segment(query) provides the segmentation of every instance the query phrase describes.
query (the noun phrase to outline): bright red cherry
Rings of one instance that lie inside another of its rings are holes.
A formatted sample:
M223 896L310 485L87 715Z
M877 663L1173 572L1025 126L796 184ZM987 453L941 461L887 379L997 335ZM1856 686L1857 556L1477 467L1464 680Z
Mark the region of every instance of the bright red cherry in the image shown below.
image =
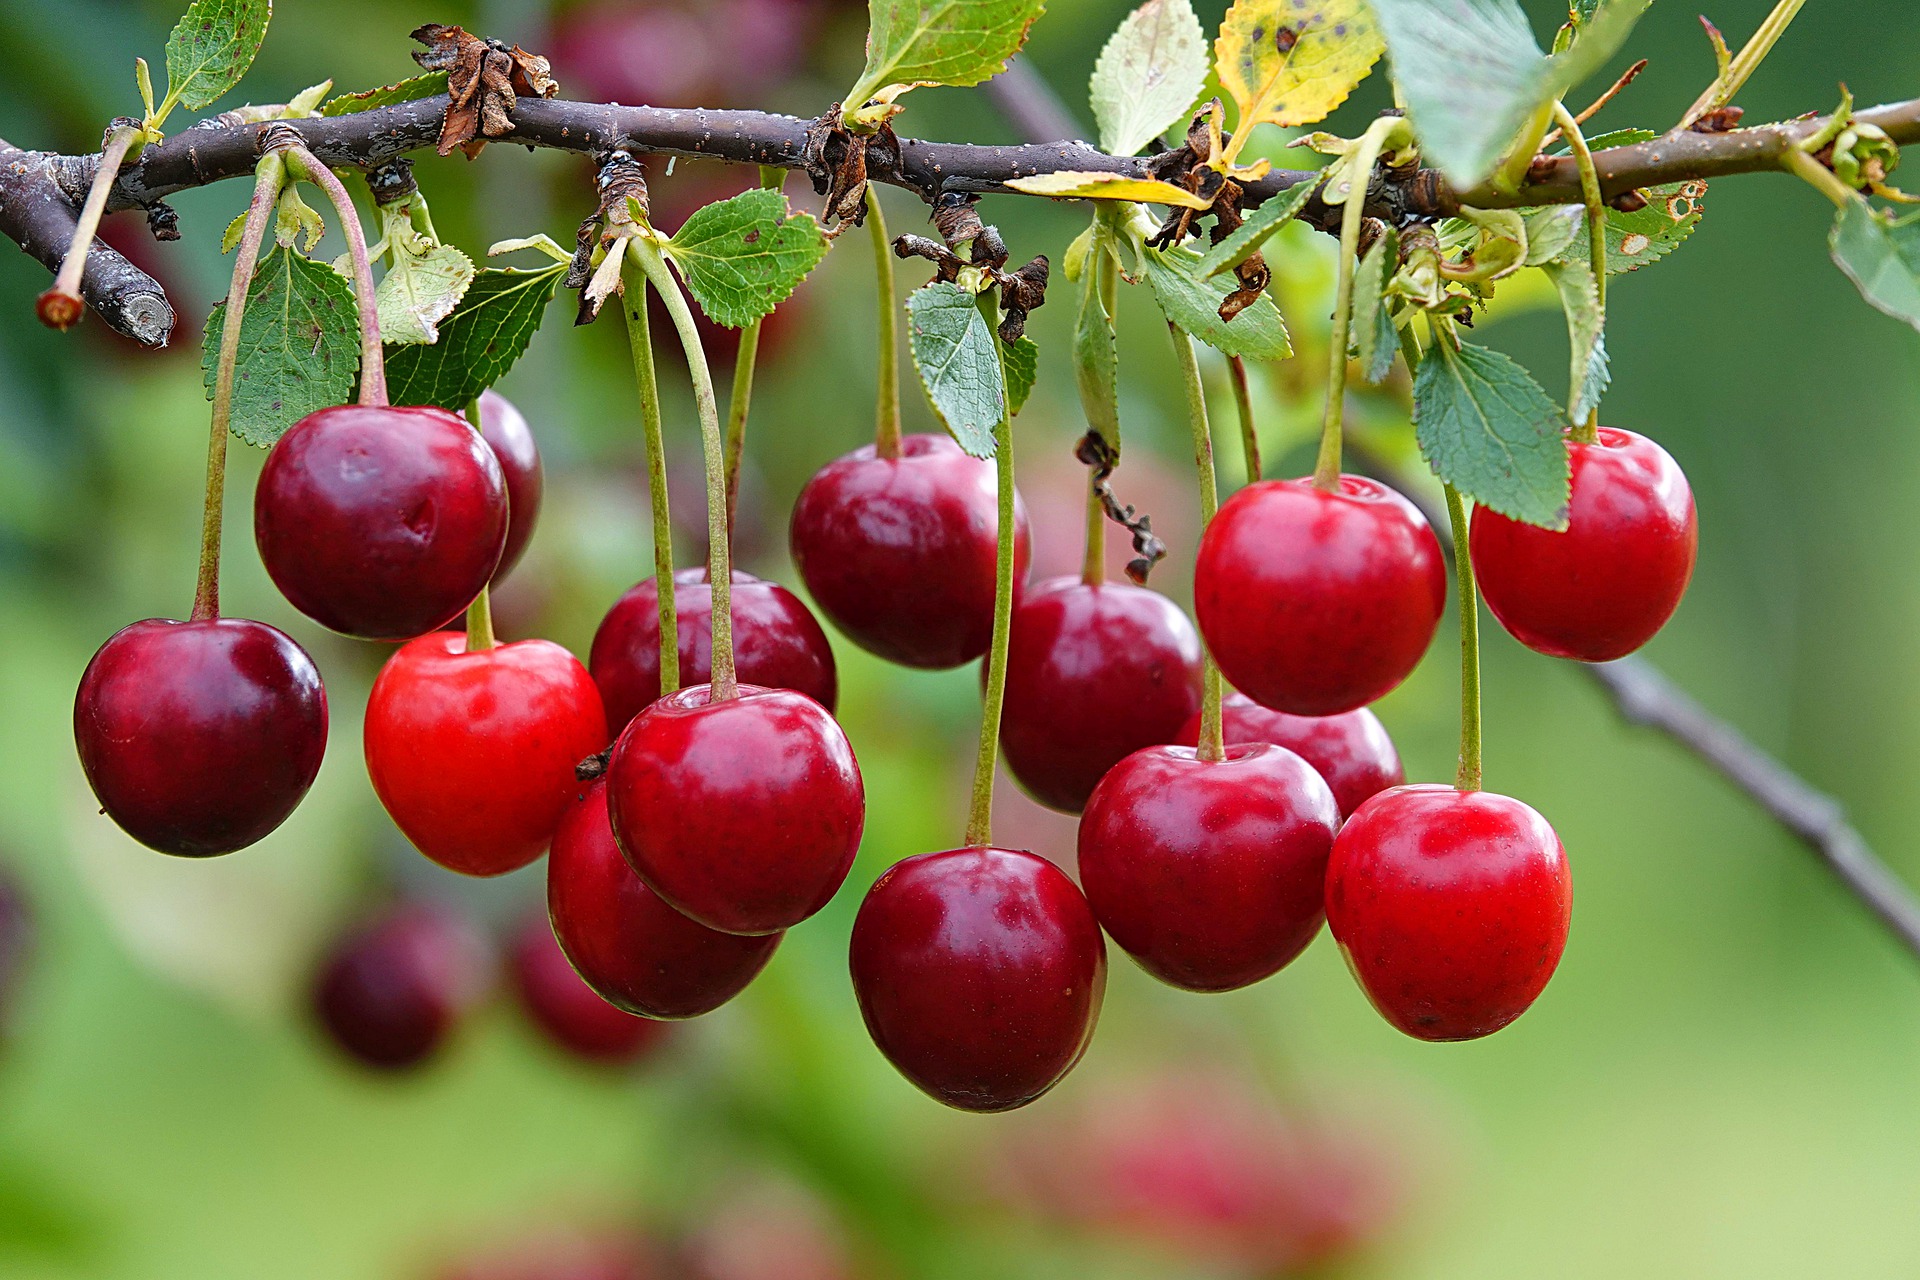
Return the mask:
M1104 930L1148 972L1171 985L1198 991L1229 991L1267 978L1298 956L1318 933L1324 918L1326 867L1339 820L1338 805L1323 778L1302 757L1276 745L1260 743L1230 746L1223 761L1201 761L1192 747L1150 747L1126 757L1100 782L1088 804L1078 832L1078 865L1087 899Z
M798 690L833 712L837 701L837 669L827 636L804 603L782 586L736 571L732 577L732 619L737 677L743 684ZM655 579L648 578L627 591L608 612L595 634L588 665L601 691L614 735L660 696L658 599ZM683 688L710 681L712 600L706 569L688 568L674 573L680 682Z
M972 847L908 857L876 880L857 914L850 942L850 974L867 1029L882 1053L907 1079L938 1101L963 1110L997 1113L1026 1105L1050 1090L1079 1061L1091 1039L1103 997L1106 969L1105 944L1081 890L1053 864L1031 853L991 847Z
M960 666L985 655L991 640L996 583L997 487L993 463L970 457L945 435L917 434L904 437L898 458L882 459L870 444L827 465L808 482L794 505L789 537L794 561L813 598L827 617L861 647L892 662L927 670ZM1030 536L1024 508L1016 498L1015 580L1024 583L1030 558Z
M604 1000L626 1012L656 1019L685 1019L708 1013L740 993L765 966L784 934L741 936L708 929L671 908L636 875L619 850L612 834L604 782L597 782L566 812L554 837L547 870L548 904L553 934L580 977Z
M1432 640L1446 597L1446 573L1439 543L1420 511L1399 494L1369 479L1345 474L1336 493L1320 491L1309 479L1252 483L1224 503L1202 537L1196 565L1195 608L1200 630L1226 678L1257 703L1298 715L1325 716L1353 710L1386 695L1412 671Z
M772 934L798 923L823 908L844 881L858 847L864 821L864 785L851 748L841 728L818 702L797 692L741 685L737 697L711 702L709 685L699 685L662 698L637 716L618 741L608 770L607 793L612 828L621 849L645 883L677 910L709 928L736 934Z
M1674 459L1654 441L1628 431L1602 427L1597 444L1569 443L1572 481L1568 528L1560 533L1515 521L1483 507L1474 511L1469 538L1470 555L1482 597L1501 624L1524 645L1550 656L1597 662L1622 658L1645 644L1671 617L1687 588L1695 562L1698 534L1695 506L1687 480Z
M483 993L490 977L490 963L484 945L463 920L425 904L406 904L382 914L339 940L325 959L313 992L313 1008L323 1029L342 1050L370 1067L393 1070L417 1066L433 1055Z
M1123 758L1142 747L1174 742L1183 724L1200 706L1202 655L1198 636L1178 606L1156 591L1121 583L1086 584L1077 576L1045 580L1030 589L1014 611L1007 662L1006 695L1000 734L1008 771L1038 802L1071 814L1080 812L1102 776Z
M1388 789L1362 805L1341 830L1333 849L1326 882L1328 923L1355 976L1380 1014L1399 1030L1425 1041L1457 1041L1485 1036L1506 1026L1529 1007L1551 978L1567 940L1571 914L1571 879L1565 852L1550 824L1528 805L1506 796L1437 785L1414 785Z
M556 941L552 927L543 913L529 918L515 936L510 955L511 967L521 1004L535 1023L560 1047L581 1058L596 1062L617 1063L632 1061L659 1047L671 1029L665 1024L622 1011L602 999L579 977Z
M1297 716L1267 708L1236 692L1223 700L1223 735L1226 743L1271 743L1300 755L1321 775L1333 792L1343 818L1377 792L1404 783L1405 771L1393 742L1376 715L1366 708L1330 716ZM1174 741L1189 747L1197 745L1201 717L1197 711Z
M478 433L453 413L434 407L371 407L354 405L319 410L294 424L270 450L255 493L255 535L260 555L275 584L297 609L332 630L367 639L402 640L430 631L457 617L487 583L501 559L508 529L507 488L500 462Z
M506 398L489 388L480 395L481 434L501 466L509 500L509 527L502 555L491 580L496 583L507 576L520 559L536 525L544 489L544 474L537 443L523 414Z
M196 621L146 620L128 626L109 639L92 658L81 680L74 706L75 739L83 769L104 811L134 839L162 853L196 857L228 853L256 842L280 825L304 797L323 762L328 723L325 691L313 661L291 638L267 624L232 617Z
M370 696L364 726L365 757L372 785L395 822L423 854L452 870L475 876L499 875L526 865L546 850L566 806L581 790L573 772L581 760L604 749L608 736L598 693L584 667L562 647L545 640L520 641L468 653L464 634L438 631L404 645L383 667Z

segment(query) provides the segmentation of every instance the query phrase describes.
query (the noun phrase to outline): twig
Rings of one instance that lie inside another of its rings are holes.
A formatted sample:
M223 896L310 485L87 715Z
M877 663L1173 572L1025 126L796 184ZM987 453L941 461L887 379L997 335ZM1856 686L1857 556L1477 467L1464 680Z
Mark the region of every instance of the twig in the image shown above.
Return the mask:
M1574 116L1576 123L1584 124L1599 112L1619 93L1634 81L1649 64L1648 59L1642 58L1627 68L1616 81L1589 106ZM1561 139L1564 131L1556 127L1543 138L1539 149L1543 150Z

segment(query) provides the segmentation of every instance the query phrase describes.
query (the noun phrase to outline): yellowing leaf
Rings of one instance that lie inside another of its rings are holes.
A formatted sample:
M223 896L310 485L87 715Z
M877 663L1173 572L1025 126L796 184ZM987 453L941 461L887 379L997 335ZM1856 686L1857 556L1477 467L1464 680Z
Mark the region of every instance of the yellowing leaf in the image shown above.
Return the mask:
M1063 171L1009 180L1006 186L1025 193L1061 198L1080 198L1137 201L1199 209L1209 208L1209 201L1184 188L1156 179L1135 178L1120 174L1097 172Z
M1236 154L1254 126L1262 122L1294 127L1323 120L1367 76L1385 48L1366 0L1236 0L1223 20L1215 46L1215 65L1223 90L1235 100L1239 113L1234 146Z

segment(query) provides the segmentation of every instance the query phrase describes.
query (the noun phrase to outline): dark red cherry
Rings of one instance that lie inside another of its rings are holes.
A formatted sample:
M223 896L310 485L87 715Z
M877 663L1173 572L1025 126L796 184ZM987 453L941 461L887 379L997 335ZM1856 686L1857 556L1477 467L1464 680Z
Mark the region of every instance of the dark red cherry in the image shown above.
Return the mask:
M1689 583L1697 552L1697 515L1688 482L1677 463L1656 442L1628 431L1602 427L1597 444L1569 443L1572 481L1568 528L1560 533L1516 521L1484 508L1474 510L1469 538L1470 555L1483 599L1500 623L1524 645L1550 656L1597 662L1622 658L1645 644L1674 613Z
M634 1060L660 1047L671 1029L666 1024L624 1012L602 999L580 978L561 949L545 914L529 917L515 936L509 958L522 1008L557 1046L581 1058L602 1063L620 1063Z
M1271 742L1303 757L1330 786L1343 818L1378 791L1404 783L1405 771L1393 742L1376 715L1367 708L1329 716L1297 716L1267 708L1236 692L1227 695L1223 702L1223 734L1226 744ZM1197 746L1201 716L1196 712L1174 741L1186 746Z
M945 435L917 434L904 437L898 458L882 459L870 444L827 465L810 480L795 503L789 534L793 559L811 595L826 616L861 647L892 662L927 670L960 666L984 655L990 644L994 610L997 546L997 487L993 462L971 458ZM1024 584L1030 558L1030 536L1025 512L1016 495L1015 580Z
M275 584L297 609L331 630L368 639L402 640L433 630L458 616L487 583L501 559L508 528L507 487L500 463L483 439L458 416L439 408L343 406L316 411L292 426L270 450L255 492L255 535L260 555Z
M1260 704L1298 715L1325 716L1353 710L1386 695L1412 671L1432 640L1446 597L1446 573L1440 545L1424 517L1407 499L1371 479L1342 475L1338 493L1322 492L1308 479L1251 483L1223 504L1201 540L1196 566L1195 607L1200 630L1227 680Z
M1038 802L1071 814L1080 812L1101 777L1124 757L1143 747L1174 742L1183 724L1200 706L1202 655L1198 636L1178 606L1161 594L1144 588L1112 582L1089 586L1077 577L1059 577L1034 585L1014 610L1007 663L1006 694L1000 733L1008 771Z
M133 838L162 853L197 857L228 853L256 842L280 825L304 797L321 765L327 737L327 703L321 679L310 657L287 635L266 624L233 617L196 621L144 620L115 633L94 656L80 681L74 708L75 739L82 766L103 810Z
M1104 992L1106 960L1100 929L1080 890L1053 864L1031 853L986 846L910 856L877 879L859 909L850 940L852 983L869 1033L888 1060L916 1086L946 1105L977 1112L1005 1111L1030 1103L1051 1089L1080 1060L1093 1034Z
M423 854L451 870L478 876L498 875L528 864L546 850L565 808L580 791L574 772L581 760L604 749L608 738L598 693L585 669L563 647L545 640L520 641L466 653L464 634L439 631L409 642L391 657L374 683L364 723L364 750L373 788L398 826Z
M1192 747L1150 747L1126 757L1100 782L1088 804L1078 832L1078 865L1087 900L1105 931L1155 978L1188 990L1224 992L1268 978L1299 955L1318 933L1323 920L1327 862L1339 821L1338 807L1325 781L1302 757L1275 745L1258 743L1230 746L1223 761L1201 761Z
M604 1000L626 1012L656 1019L685 1019L708 1013L740 993L765 966L784 934L746 936L716 932L678 913L647 887L622 856L611 830L604 782L596 782L566 813L554 838L548 865L548 904L553 933L581 979Z
M382 914L338 940L325 959L313 993L313 1005L320 1024L339 1048L368 1066L387 1070L417 1066L435 1053L484 992L491 968L484 945L464 921L441 909L421 904L406 904Z
M804 603L782 586L737 571L733 573L732 619L737 675L743 684L796 690L833 712L837 702L837 670L828 638ZM627 591L608 612L595 633L588 664L605 702L609 724L616 736L631 719L660 697L658 600L655 579L648 578ZM712 600L706 569L688 568L674 573L680 683L682 688L710 681Z
M1328 923L1358 981L1380 1013L1396 1028L1421 1040L1471 1040L1501 1029L1526 1010L1549 982L1565 946L1571 915L1571 879L1565 852L1550 824L1529 806L1507 796L1436 785L1391 788L1368 801L1350 818L1335 841L1326 881Z
M698 685L660 699L634 719L616 745L608 770L607 793L612 828L621 850L646 884L677 910L707 927L734 934L772 934L798 923L825 906L844 880L858 847L864 821L864 786L851 748L839 726L819 702L793 691L740 686L738 697L710 702L710 686Z
M480 395L481 435L492 450L501 466L508 495L509 524L504 549L491 581L497 582L506 577L519 561L536 525L544 489L544 474L537 443L523 414L508 399L489 388Z

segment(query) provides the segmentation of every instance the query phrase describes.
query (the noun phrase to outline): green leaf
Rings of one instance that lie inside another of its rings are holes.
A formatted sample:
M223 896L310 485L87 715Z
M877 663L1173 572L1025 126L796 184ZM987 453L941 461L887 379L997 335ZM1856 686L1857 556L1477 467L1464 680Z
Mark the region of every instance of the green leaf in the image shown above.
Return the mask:
M1383 51L1382 39L1365 0L1235 0L1223 19L1215 45L1215 67L1222 87L1237 105L1237 140L1259 123L1294 126L1318 122L1336 108L1369 73Z
M1610 384L1610 365L1604 342L1604 316L1591 270L1584 264L1577 266L1555 263L1543 268L1559 292L1568 327L1571 363L1568 415L1574 422L1584 420L1598 403Z
M1006 399L995 334L976 304L976 296L955 285L936 281L915 290L907 300L909 348L930 402L954 439L968 455L983 459L993 457L995 449L993 434L1003 415Z
M359 360L357 311L351 282L330 268L286 247L276 247L263 258L248 288L237 357L230 430L244 442L268 448L294 423L312 411L346 402L354 386ZM203 339L204 381L211 399L225 312L224 302L209 315Z
M1022 335L1015 343L1004 345L1006 389L1011 414L1018 415L1024 407L1037 380L1039 347L1030 336Z
M1858 289L1864 299L1875 308L1920 330L1920 219L1910 218L1891 222L1876 214L1864 200L1852 200L1838 212L1829 239L1832 258Z
M1365 381L1379 383L1391 369L1393 357L1398 349L1398 338L1387 303L1386 290L1399 264L1397 232L1389 226L1358 264L1352 296L1351 332L1357 360L1362 367Z
M996 75L1024 42L1028 30L1044 7L1043 0L869 0L870 23L865 68L845 100L850 109L868 101L885 88L925 85L969 86Z
M1575 25L1584 25L1591 20L1604 0L1571 0L1570 9L1570 16Z
M1629 272L1664 258L1692 234L1702 216L1706 183L1695 181L1646 189L1649 206L1632 214L1608 209L1605 228L1608 276ZM1583 214L1578 231L1567 246L1561 260L1579 265L1590 261L1590 239Z
M397 245L393 261L375 291L383 342L395 345L431 344L438 341L438 322L448 317L476 277L475 265L463 252L449 245L423 245L424 252L415 252L405 244Z
M394 404L433 405L460 411L484 390L496 383L526 350L567 267L558 263L536 270L488 269L479 271L458 305L439 326L439 341L433 344L390 347L385 352L390 398Z
M168 98L195 110L206 107L232 89L250 67L262 43L271 15L271 0L194 0L169 35L165 50L168 78Z
M1081 303L1077 318L1073 351L1076 385L1088 426L1117 451L1120 446L1117 346L1113 323L1101 299L1097 265L1090 264L1085 271Z
M1125 19L1100 53L1090 83L1090 98L1102 149L1117 155L1132 155L1184 120L1204 90L1210 66L1204 33L1189 0L1148 0Z
M443 70L429 72L394 84L356 93L336 96L320 107L320 114L326 117L343 116L448 93L447 72Z
M1457 349L1443 336L1430 346L1414 380L1414 421L1420 450L1436 474L1478 503L1509 517L1553 529L1566 528L1571 468L1564 439L1565 420L1559 408L1520 365L1502 353L1462 342Z
M1237 280L1230 276L1202 277L1200 256L1188 248L1177 248L1165 251L1149 248L1144 253L1144 272L1165 317L1194 337L1226 355L1262 360L1282 360L1292 355L1283 319L1270 297L1263 295L1230 321L1221 320L1218 307L1237 286Z
M1200 263L1200 273L1204 276L1213 276L1236 266L1261 248L1265 242L1299 212L1321 184L1316 179L1297 184L1266 200L1228 236L1207 250Z
M1393 66L1393 75L1409 109L1424 158L1462 188L1486 178L1502 155L1546 98L1550 77L1549 61L1536 44L1526 16L1514 0L1372 0Z
M775 190L758 188L698 209L669 241L665 251L679 267L688 288L709 318L722 325L737 329L765 315L789 295L826 254L829 243L811 214L790 214L784 195Z
M1565 255L1576 237L1585 235L1585 213L1579 205L1551 206L1525 211L1524 220L1527 250L1525 266L1541 266Z

